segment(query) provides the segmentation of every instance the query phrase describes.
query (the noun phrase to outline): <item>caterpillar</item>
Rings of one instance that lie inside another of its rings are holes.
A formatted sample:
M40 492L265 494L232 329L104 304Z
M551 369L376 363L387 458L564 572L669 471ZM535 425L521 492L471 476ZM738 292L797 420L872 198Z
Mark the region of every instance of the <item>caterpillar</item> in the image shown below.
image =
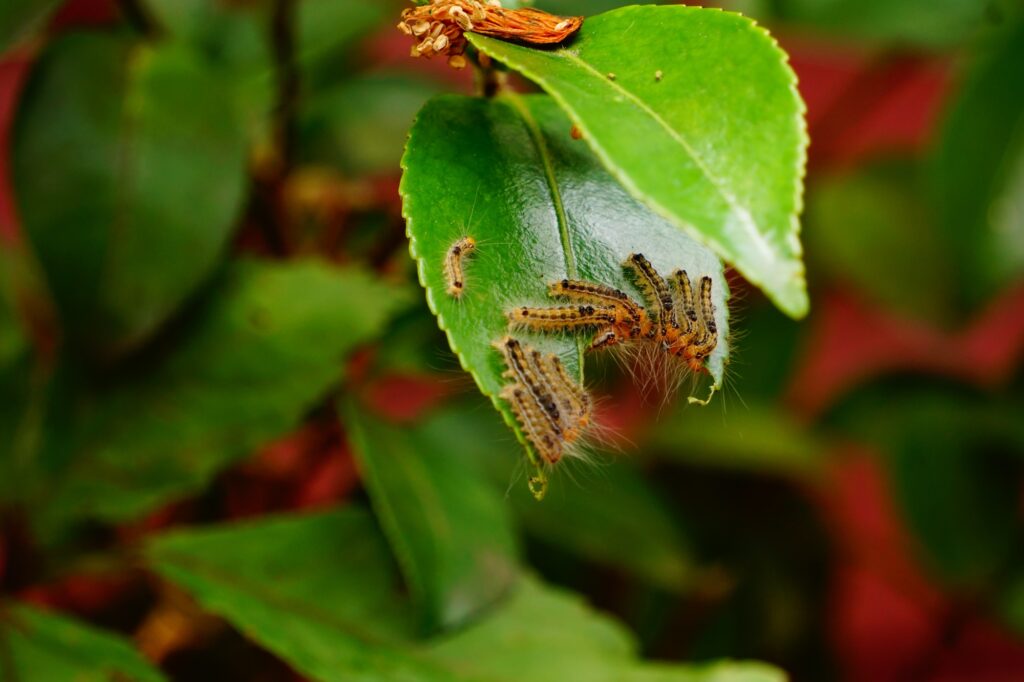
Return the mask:
M528 391L533 401L555 435L562 437L561 420L562 416L554 397L539 375L536 367L529 361L521 344L515 338L507 337L498 343L499 350L503 353L508 370L504 373L505 377L516 379L516 383Z
M634 253L629 256L625 265L634 272L638 286L650 305L657 320L661 336L664 337L668 332L669 327L679 328L674 312L674 303L667 283L642 254Z
M602 327L616 323L620 310L613 306L597 306L586 304L577 306L539 307L522 307L514 309L507 314L509 320L513 324L534 329L549 331L566 331L590 327Z
M449 248L445 256L444 273L447 287L446 292L457 299L462 297L465 285L464 259L470 255L476 248L476 240L470 236L463 236L455 241Z

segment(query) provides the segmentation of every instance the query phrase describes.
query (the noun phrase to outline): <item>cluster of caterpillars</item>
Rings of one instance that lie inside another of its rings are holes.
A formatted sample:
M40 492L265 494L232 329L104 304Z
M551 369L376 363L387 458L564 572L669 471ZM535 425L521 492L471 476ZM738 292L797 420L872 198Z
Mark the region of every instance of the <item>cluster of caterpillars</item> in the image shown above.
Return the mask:
M705 371L704 362L717 346L718 336L712 292L712 278L703 275L696 290L686 271L677 270L666 280L641 253L633 253L624 262L643 298L643 305L621 290L599 283L570 279L550 283L548 294L569 304L546 307L518 307L506 313L512 326L545 333L593 331L590 349L595 350L628 343L648 344L674 358L682 359L692 372ZM545 354L510 336L494 344L503 357L507 368L503 376L513 381L502 388L500 396L509 404L528 442L545 463L553 464L578 450L578 445L592 421L593 400L586 390L569 376L557 355ZM461 299L465 286L464 259L475 251L477 241L465 235L450 245L443 268L449 295Z
M642 254L636 253L628 257L624 265L632 274L647 306L642 305L620 290L598 283L566 279L550 284L548 291L550 296L570 301L571 305L547 307L520 307L508 312L509 322L518 327L543 332L596 331L590 347L595 350L629 342L652 343L671 356L683 359L693 372L705 371L704 362L717 346L718 336L712 292L712 279L707 276L701 277L697 293L686 271L676 269L667 282Z
M507 369L503 375L513 381L503 387L500 396L508 402L525 436L538 454L549 464L556 464L577 443L591 422L593 404L591 397L578 382L571 378L557 355L544 353L507 336L495 345L503 355Z

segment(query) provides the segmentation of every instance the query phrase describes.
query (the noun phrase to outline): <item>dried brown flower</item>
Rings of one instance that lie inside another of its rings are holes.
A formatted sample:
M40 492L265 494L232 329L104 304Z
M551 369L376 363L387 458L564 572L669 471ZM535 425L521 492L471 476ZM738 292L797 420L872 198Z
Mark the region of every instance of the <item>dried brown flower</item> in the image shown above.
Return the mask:
M410 51L413 57L441 55L448 56L450 66L463 69L467 61L462 57L466 44L464 32L469 31L500 38L535 44L554 44L563 41L579 29L584 17L561 17L530 8L516 9L503 9L498 0L432 0L430 3L405 9L402 13L398 29L407 35L413 36L416 43Z

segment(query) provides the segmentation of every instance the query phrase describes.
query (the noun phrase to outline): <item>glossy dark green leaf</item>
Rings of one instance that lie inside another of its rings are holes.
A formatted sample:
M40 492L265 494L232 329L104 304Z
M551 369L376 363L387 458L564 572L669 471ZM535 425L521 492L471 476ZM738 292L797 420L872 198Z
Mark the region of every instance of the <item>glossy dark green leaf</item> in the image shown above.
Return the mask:
M971 305L982 303L1008 283L1024 277L1024 114L1024 88L1014 86L1024 71L1024 24L1023 20L1001 34L998 41L978 55L946 120L933 161L935 199L944 232L955 245L965 273L956 286Z
M108 377L102 386L80 391L66 429L49 435L61 444L59 457L48 451L48 461L67 462L41 492L42 504L34 520L44 529L85 518L115 521L131 518L169 500L201 488L219 470L264 443L289 431L342 375L344 358L353 348L380 333L391 314L408 300L405 293L359 270L338 270L312 261L286 265L244 261L232 267L172 349L124 378Z
M400 426L384 422L351 405L343 411L344 421L352 437L356 458L372 503L403 570L421 614L421 621L427 630L455 627L478 615L509 591L517 574L516 543L510 518L500 491L488 480L480 458L467 458L463 448L451 448L452 442L467 437L457 428L429 420L420 425Z
M59 0L5 0L0 7L0 54L6 50L39 29L59 4Z
M799 477L812 476L819 471L826 449L815 435L782 410L762 404L734 405L722 413L713 415L698 414L691 410L679 412L659 421L643 444L662 458L694 466L758 473L773 473Z
M718 258L633 200L599 164L584 143L570 139L570 122L548 97L506 95L493 101L449 96L432 99L418 117L407 148L401 190L411 243L429 304L464 367L471 372L482 392L492 398L511 424L512 420L497 396L505 382L501 357L491 345L509 332L505 312L518 305L554 305L546 292L547 284L568 276L609 284L640 298L620 266L632 252L643 252L663 274L682 267L695 277L707 274L713 278L719 339L728 338L727 287ZM477 239L478 247L466 264L466 288L460 300L448 295L443 262L453 242L467 233ZM571 372L579 370L579 349L574 338L520 333L532 345L560 355ZM721 340L707 363L716 383L720 381L728 354L728 344Z
M468 33L474 46L536 82L559 102L606 167L632 195L693 238L708 246L760 288L782 309L795 318L805 315L808 305L799 234L803 171L807 141L801 100L785 54L765 31L741 15L698 8L641 6L625 8L587 19L579 33L564 46L553 50L536 49Z
M138 652L127 639L92 627L62 615L42 611L30 606L8 602L0 604L0 673L5 681L36 680L51 682L108 682L114 680L137 682L161 682L166 678Z
M194 53L168 42L152 47L107 34L69 34L50 45L34 68L20 102L14 133L12 173L20 217L55 299L67 337L91 350L117 351L137 344L159 327L215 268L237 218L245 187L244 139L227 83L217 78Z
M394 569L370 516L352 507L338 512L281 518L221 528L174 533L149 544L148 557L155 570L191 593L204 607L227 618L236 627L315 680L355 682L385 680L412 682L563 682L568 679L584 679L590 682L648 681L673 682L777 682L782 674L757 664L723 664L716 668L644 665L636 661L633 639L619 624L585 606L578 597L525 578L503 606L480 623L445 637L424 641L410 640L411 613L393 589Z
M819 266L819 279L852 287L871 300L906 316L937 322L949 322L955 307L955 293L961 284L957 277L957 255L934 219L921 186L919 168L908 162L895 162L820 180L809 200L806 234L812 268Z
M443 90L440 86L410 74L376 74L355 78L335 88L318 93L303 104L298 121L298 152L301 162L308 164L324 164L350 175L373 174L391 174L398 171L407 133L418 111L429 98Z

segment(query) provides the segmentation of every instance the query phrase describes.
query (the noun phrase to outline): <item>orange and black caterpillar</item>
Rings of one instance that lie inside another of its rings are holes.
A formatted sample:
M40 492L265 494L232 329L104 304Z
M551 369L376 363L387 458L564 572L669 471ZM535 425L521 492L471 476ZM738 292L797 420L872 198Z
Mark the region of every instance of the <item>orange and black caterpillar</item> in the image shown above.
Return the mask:
M593 402L581 385L570 378L558 357L552 354L545 355L538 350L522 344L514 338L506 337L494 345L502 353L507 369L502 375L514 381L501 389L500 397L507 401L524 435L538 455L548 464L556 464L566 453L573 453L572 446L578 442L591 422Z
M701 277L699 297L695 299L692 284L686 271L678 270L672 273L670 285L641 253L633 253L627 259L623 266L632 272L646 303L646 307L639 304L622 291L599 283L566 279L550 284L548 290L549 295L579 302L578 306L522 307L511 311L508 315L511 322L523 328L546 332L558 332L597 328L591 343L592 350L629 342L656 344L670 355L683 359L692 371L703 371L705 360L717 346L718 337L712 293L712 279L707 276Z

